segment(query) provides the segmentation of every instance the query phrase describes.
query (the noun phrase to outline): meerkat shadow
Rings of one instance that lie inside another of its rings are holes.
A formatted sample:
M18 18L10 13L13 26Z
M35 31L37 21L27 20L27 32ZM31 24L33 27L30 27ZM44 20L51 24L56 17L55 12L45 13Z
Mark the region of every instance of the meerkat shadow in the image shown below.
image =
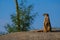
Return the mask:
M60 32L60 30L53 30L50 32Z

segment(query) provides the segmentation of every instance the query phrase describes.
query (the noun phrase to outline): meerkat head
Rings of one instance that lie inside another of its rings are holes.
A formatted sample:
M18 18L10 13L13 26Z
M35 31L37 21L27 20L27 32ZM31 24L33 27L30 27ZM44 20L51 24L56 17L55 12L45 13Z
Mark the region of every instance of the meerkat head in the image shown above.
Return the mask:
M49 14L48 13L44 13L43 16L49 16Z

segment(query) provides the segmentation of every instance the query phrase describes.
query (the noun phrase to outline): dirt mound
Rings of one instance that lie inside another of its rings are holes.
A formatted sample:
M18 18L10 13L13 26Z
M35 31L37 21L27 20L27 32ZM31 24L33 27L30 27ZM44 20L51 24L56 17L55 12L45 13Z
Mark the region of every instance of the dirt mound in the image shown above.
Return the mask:
M60 40L60 32L46 32L48 33L42 32L18 32L14 33L11 33L6 35L0 36L0 40Z

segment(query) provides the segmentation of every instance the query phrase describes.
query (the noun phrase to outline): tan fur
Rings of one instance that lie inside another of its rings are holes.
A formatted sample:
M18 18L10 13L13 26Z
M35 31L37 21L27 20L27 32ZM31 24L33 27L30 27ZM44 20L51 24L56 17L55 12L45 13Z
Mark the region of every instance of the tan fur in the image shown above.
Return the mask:
M51 26L49 16L48 14L44 14L45 18L44 19L44 32L48 32L51 31Z

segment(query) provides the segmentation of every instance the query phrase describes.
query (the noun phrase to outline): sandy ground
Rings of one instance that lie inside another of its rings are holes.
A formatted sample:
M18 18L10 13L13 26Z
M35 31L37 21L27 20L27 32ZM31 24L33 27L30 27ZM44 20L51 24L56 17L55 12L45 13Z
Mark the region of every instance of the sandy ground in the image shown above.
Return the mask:
M12 33L5 35L0 36L0 40L60 40L60 32L46 32L48 33L44 32L15 32L17 33Z

